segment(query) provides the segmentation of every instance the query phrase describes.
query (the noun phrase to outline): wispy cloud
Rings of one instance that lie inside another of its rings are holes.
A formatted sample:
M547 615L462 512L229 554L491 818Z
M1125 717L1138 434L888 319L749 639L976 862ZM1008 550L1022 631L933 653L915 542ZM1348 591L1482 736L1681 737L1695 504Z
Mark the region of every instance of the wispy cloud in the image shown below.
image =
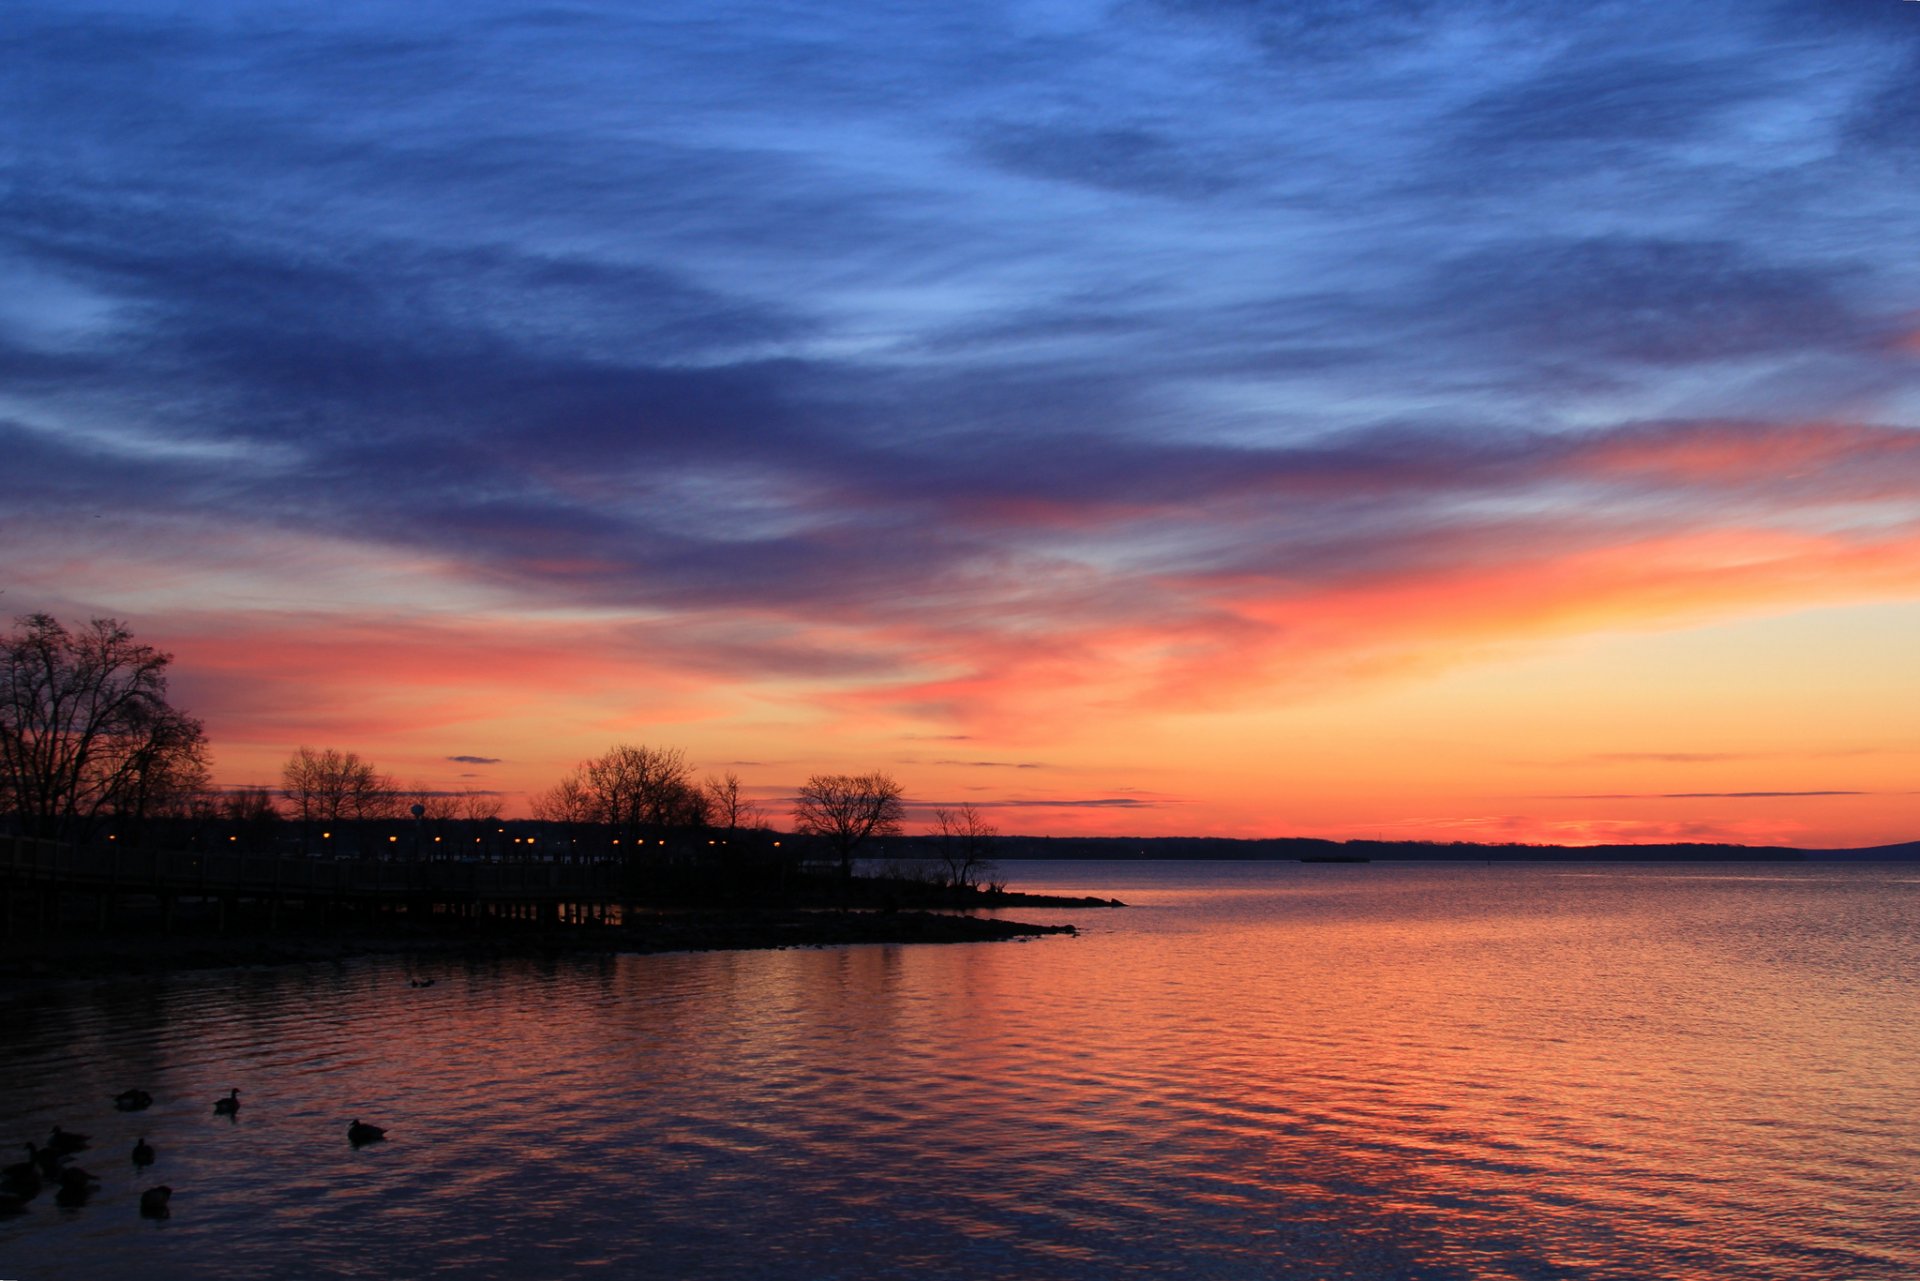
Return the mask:
M1748 799L1863 796L1873 793L1854 790L1807 790L1803 791L1734 791L1712 792L1631 793L1573 795L1554 799L1581 800L1605 800Z
M534 770L548 726L584 749L641 727L808 735L835 760L920 742L971 744L927 770L1055 768L1061 743L1113 726L1295 706L1601 637L1920 597L1920 377L1911 181L1920 27L1898 6L1553 11L1479 3L1362 8L1189 3L1008 15L746 6L720 25L686 8L581 4L565 19L506 0L461 11L349 9L307 22L79 2L21 14L2 39L24 73L0 106L15 152L0 218L0 450L8 460L8 608L132 614L179 651L182 689L226 741L257 751L318 738L403 743L417 759ZM447 756L472 740L511 744L511 759ZM707 750L793 761L797 743ZM1672 753L1639 764L1701 766L1738 755Z
M1007 769L1030 770L1044 768L1039 762L1024 762L977 760L944 759L933 762L937 765L952 766L974 769Z

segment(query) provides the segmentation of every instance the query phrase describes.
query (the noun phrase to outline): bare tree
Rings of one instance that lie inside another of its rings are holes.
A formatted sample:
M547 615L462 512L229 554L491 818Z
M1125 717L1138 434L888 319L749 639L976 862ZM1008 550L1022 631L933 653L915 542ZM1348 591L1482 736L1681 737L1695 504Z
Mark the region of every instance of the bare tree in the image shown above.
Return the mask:
M719 776L709 775L703 785L713 826L732 832L758 826L761 820L758 805L743 795L743 783L736 773L729 771Z
M837 854L843 881L851 879L853 853L870 838L899 834L904 813L903 789L890 775L878 771L864 775L812 775L800 790L792 808L796 832L824 839Z
M529 802L532 815L536 820L573 826L595 821L596 802L592 792L587 786L581 771L575 770L548 789L533 795Z
M399 792L392 778L382 773L355 753L300 746L283 767L283 794L292 807L294 816L307 825L391 817L398 809Z
M220 795L218 803L219 817L229 829L229 834L248 849L265 849L271 847L275 828L282 819L271 792L265 787L248 787L228 790Z
M704 825L707 818L705 797L692 780L692 770L680 748L662 749L622 744L583 764L578 772L580 785L592 796L595 817L627 839L655 831Z
M201 724L166 702L168 655L136 640L119 620L97 619L73 632L48 615L36 613L17 620L19 631L0 637L0 809L11 810L26 835L84 842L109 818L134 825L206 789L205 741Z
M427 783L417 780L410 785L401 799L411 813L412 806L419 806L421 811L417 817L427 822L439 823L457 817L461 811L461 796L431 789Z
M486 823L496 821L503 807L499 793L469 788L462 790L457 800L459 815L471 823Z
M990 823L969 803L956 808L935 808L934 823L928 834L937 838L941 857L946 867L946 883L956 888L971 888L978 885L981 878L995 870L990 855L999 833L997 826Z

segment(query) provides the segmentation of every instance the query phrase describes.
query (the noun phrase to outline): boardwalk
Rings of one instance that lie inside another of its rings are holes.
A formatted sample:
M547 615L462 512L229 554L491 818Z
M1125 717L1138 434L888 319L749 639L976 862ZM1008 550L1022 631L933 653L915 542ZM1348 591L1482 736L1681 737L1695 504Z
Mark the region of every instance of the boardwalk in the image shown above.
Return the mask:
M222 927L234 910L263 910L271 922L285 906L320 915L404 912L413 917L526 919L555 923L605 919L622 896L625 868L618 862L484 861L415 861L228 852L170 851L112 847L76 848L58 843L0 836L0 930L29 929L72 916L76 902L85 902L95 923L106 929L130 906L157 907L160 924L170 926L182 904L211 904Z

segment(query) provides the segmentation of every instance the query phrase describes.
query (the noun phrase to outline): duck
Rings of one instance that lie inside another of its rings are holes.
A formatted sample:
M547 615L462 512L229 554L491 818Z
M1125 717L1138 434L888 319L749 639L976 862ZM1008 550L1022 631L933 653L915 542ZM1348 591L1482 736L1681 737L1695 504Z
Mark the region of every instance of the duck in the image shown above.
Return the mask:
M99 1179L83 1170L76 1167L63 1170L60 1175L59 1188L55 1195L55 1202L62 1207L76 1207L85 1205L99 1184Z
M48 1142L48 1150L59 1156L71 1155L87 1148L90 1142L90 1136L67 1132L56 1124L52 1129Z
M384 1128L364 1123L355 1118L348 1127L348 1136L350 1143L356 1147L384 1140L386 1132Z
M30 1162L37 1167L43 1177L49 1180L58 1179L61 1163L66 1159L64 1154L48 1148L41 1148L29 1141L26 1145Z
M170 1213L169 1202L173 1191L169 1185L159 1185L142 1191L139 1202L139 1212L145 1218L161 1218L168 1217Z
M239 1107L238 1092L237 1088L232 1088L227 1097L216 1100L214 1104L214 1111L216 1115L236 1116Z
M43 1179L37 1159L31 1154L29 1160L8 1165L0 1170L0 1194L12 1195L29 1200L41 1190ZM33 1150L33 1145L29 1144L30 1154Z
M153 1099L149 1092L136 1088L131 1088L118 1094L113 1100L117 1109L123 1111L132 1111L143 1110L151 1106Z
M97 1187L100 1182L97 1176L79 1167L68 1167L61 1170L57 1181L63 1189L84 1187L90 1189Z
M434 986L435 979L430 977L410 979L410 987L417 988L424 988Z
M147 1141L143 1135L133 1147L131 1155L132 1163L138 1168L144 1168L154 1163L156 1154L154 1149Z

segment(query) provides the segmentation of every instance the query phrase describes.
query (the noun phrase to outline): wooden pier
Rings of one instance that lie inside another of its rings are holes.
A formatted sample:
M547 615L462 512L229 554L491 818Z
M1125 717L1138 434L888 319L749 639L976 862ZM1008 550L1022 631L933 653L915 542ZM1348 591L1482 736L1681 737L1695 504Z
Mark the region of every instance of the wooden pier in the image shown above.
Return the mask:
M619 918L628 870L618 861L474 860L418 861L210 851L166 851L108 846L87 848L0 835L0 933L73 926L76 918L104 931L139 913L166 929L174 928L186 910L224 930L242 914L273 927L290 911L306 920L341 921L399 914L415 920L521 921L555 924L597 923Z

